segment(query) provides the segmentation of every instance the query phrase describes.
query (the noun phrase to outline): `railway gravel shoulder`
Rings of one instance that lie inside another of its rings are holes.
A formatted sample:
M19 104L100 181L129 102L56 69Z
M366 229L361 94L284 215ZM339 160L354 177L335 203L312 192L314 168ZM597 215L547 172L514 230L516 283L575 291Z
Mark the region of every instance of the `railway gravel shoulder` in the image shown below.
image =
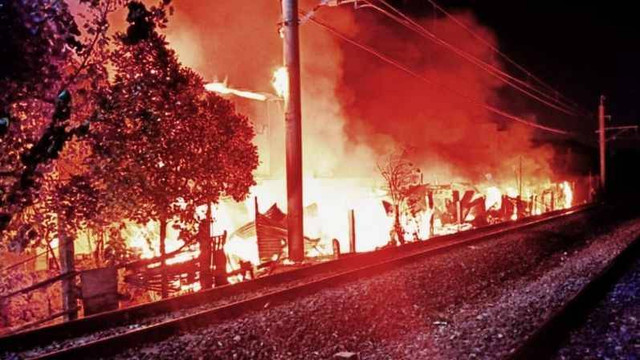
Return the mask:
M549 224L528 233L508 235L473 246L394 269L378 276L359 280L333 288L275 307L243 315L238 318L120 354L120 358L168 359L178 356L189 359L210 358L325 359L340 351L356 351L364 358L418 358L505 357L553 311L619 252L640 234L640 222L633 220L620 223L616 227L597 230L587 219L558 226Z
M94 340L131 331L132 330L145 328L146 326L156 324L216 307L225 305L234 302L261 295L263 293L281 290L324 277L330 272L325 272L293 281L286 281L276 286L272 286L261 289L244 292L234 296L216 299L204 305L175 311L161 315L148 317L130 324L119 326L87 335L66 340L55 342L48 345L34 348L18 354L19 357L24 357L28 358L55 351L72 346L76 346L88 343ZM569 215L574 217L587 216L588 212ZM10 357L17 354L6 354L0 357ZM420 252L421 247L414 248ZM549 225L543 224L541 228ZM412 251L404 252L410 254Z
M594 358L601 359L640 359L640 258L636 258L635 262L632 266L620 279L606 296L587 317L583 325L571 332L567 341L561 347L555 356L555 360L573 360Z

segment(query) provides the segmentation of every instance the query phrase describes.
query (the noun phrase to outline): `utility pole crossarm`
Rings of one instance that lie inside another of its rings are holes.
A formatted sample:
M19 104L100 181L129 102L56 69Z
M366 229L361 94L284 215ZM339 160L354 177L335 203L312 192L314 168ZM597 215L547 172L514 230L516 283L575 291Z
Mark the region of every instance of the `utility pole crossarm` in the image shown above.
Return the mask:
M625 126L619 126L605 127L605 131L616 130L638 130L638 126L636 125L629 125ZM595 132L600 134L600 130L596 130Z

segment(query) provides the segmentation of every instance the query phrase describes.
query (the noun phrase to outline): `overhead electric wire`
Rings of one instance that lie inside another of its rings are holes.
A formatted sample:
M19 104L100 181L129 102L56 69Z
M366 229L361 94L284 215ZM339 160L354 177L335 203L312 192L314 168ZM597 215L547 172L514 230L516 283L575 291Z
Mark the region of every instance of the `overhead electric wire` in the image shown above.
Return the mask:
M451 14L445 9L433 0L427 0L434 8L442 13L456 24L466 31L505 60L516 68L524 73L531 79L535 81L543 87L557 95L576 108L588 114L591 113L569 98L535 75L530 71L511 58L488 41L468 27L468 26Z
M383 0L377 0L399 15L394 15L383 9L366 1L370 5L388 17L410 30L427 39L447 48L466 60L478 66L486 72L514 88L545 105L569 115L581 117L566 104L560 102L553 97L534 88L529 84L495 67L460 49L435 35L413 20ZM544 97L550 100L544 99L523 88L528 88Z
M507 112L468 95L464 94L441 83L429 79L421 75L395 60L366 45L359 42L343 34L334 28L312 17L308 20L344 41L356 47L373 55L383 61L426 83L443 88L476 105L480 106L493 113L534 128L557 134L580 137L580 135L572 132L543 125L527 120Z

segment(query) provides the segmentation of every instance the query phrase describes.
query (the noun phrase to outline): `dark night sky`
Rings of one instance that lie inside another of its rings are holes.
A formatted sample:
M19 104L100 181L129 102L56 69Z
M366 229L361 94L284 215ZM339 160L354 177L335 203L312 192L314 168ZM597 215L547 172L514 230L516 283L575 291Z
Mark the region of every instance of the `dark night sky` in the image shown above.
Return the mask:
M481 23L493 29L498 38L501 50L551 85L581 105L595 112L600 92L608 97L609 112L613 117L613 124L640 124L640 27L637 22L637 12L633 1L583 1L541 0L530 1L512 0L439 0L439 4L450 11L459 8L471 8ZM405 0L393 2L417 16L432 14L432 6L425 0Z

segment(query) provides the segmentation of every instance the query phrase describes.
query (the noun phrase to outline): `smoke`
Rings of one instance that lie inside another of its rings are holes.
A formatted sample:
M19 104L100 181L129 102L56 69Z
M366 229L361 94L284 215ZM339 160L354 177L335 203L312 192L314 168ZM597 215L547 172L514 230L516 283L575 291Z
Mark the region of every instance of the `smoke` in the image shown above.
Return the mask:
M227 80L230 86L249 89L253 91L274 93L271 83L273 71L282 65L282 40L279 35L280 10L279 1L222 1L182 0L175 3L176 10L166 32L170 44L177 52L182 63L195 69L207 80ZM345 118L337 91L342 75L343 60L341 48L333 37L306 23L301 29L303 129L303 159L305 174L321 177L337 175L346 172L351 176L370 175L376 163L369 160L372 154L366 145L358 146L350 143L345 131ZM256 141L259 147L262 163L257 174L278 178L284 174L284 122L282 112L282 103L274 102L262 103L233 98L240 111L250 116L256 127L258 134ZM339 13L333 20L348 28L351 18ZM302 4L300 8L310 8L315 2L310 1ZM355 166L347 158L357 160Z
M534 146L531 141L534 132L523 125L499 118L483 108L447 89L453 89L469 98L508 109L508 105L496 96L501 84L489 74L444 48L416 35L391 21L381 21L380 14L360 13L358 17L358 29L354 36L441 86L426 83L357 49L344 47L344 72L340 87L344 113L348 119L346 130L352 140L366 143L378 152L386 151L389 142L408 149L414 160L425 171L426 181L455 179L476 182L486 180L489 175L494 179L513 178L513 168L522 160L525 177L539 177L550 174L548 162L553 153L551 148ZM448 18L421 20L423 26L455 46L496 67L502 67L494 58L491 50ZM495 44L495 36L490 30L479 25L471 13L458 13L456 17L485 39Z
M372 176L378 159L393 149L406 148L425 173L425 181L465 180L474 182L513 176L513 170L522 160L525 177L539 178L550 174L549 162L553 152L550 147L537 147L532 143L533 131L523 125L500 119L483 108L442 87L423 82L334 37L310 22L301 26L304 158L305 174L319 176ZM194 68L207 79L228 80L232 86L273 93L270 84L271 74L282 62L282 44L277 32L280 13L279 1L221 1L183 0L175 3L176 12L167 31L168 38L184 64ZM420 37L370 10L323 8L316 14L335 28L397 60L426 77L477 100L508 108L496 95L502 83L449 51ZM262 172L278 178L284 170L284 126L279 105L237 100L240 110L250 115L259 130L258 142L263 160ZM501 66L489 49L447 18L421 20L425 27L450 43L497 67ZM467 12L455 15L485 39L496 45L495 35ZM310 9L316 1L302 1L301 8Z
M488 180L512 181L515 167L521 163L525 178L538 179L551 177L550 162L554 151L549 147L534 146L532 129L497 117L481 107L441 87L423 82L338 39L308 21L301 26L302 85L304 168L306 176L327 177L377 177L376 164L382 156L396 149L408 149L413 160L423 171L427 182L458 180L475 182ZM280 6L277 0L181 0L174 2L175 11L165 32L171 47L176 50L182 63L195 69L206 81L227 80L230 86L253 91L273 93L271 82L273 71L282 65L282 41L279 36ZM316 15L342 32L397 60L425 77L477 100L508 109L509 105L496 95L502 85L491 76L447 50L418 36L370 9L355 10L346 6L341 8L322 8ZM248 115L255 125L261 162L257 174L269 178L282 178L284 171L284 124L281 102L257 102L234 97L239 111ZM447 18L419 20L426 28L452 44L497 67L501 67L490 50ZM491 43L496 44L495 35L476 21L472 14L467 12L454 15ZM319 1L301 1L300 9L312 9ZM124 18L121 13L113 17Z

